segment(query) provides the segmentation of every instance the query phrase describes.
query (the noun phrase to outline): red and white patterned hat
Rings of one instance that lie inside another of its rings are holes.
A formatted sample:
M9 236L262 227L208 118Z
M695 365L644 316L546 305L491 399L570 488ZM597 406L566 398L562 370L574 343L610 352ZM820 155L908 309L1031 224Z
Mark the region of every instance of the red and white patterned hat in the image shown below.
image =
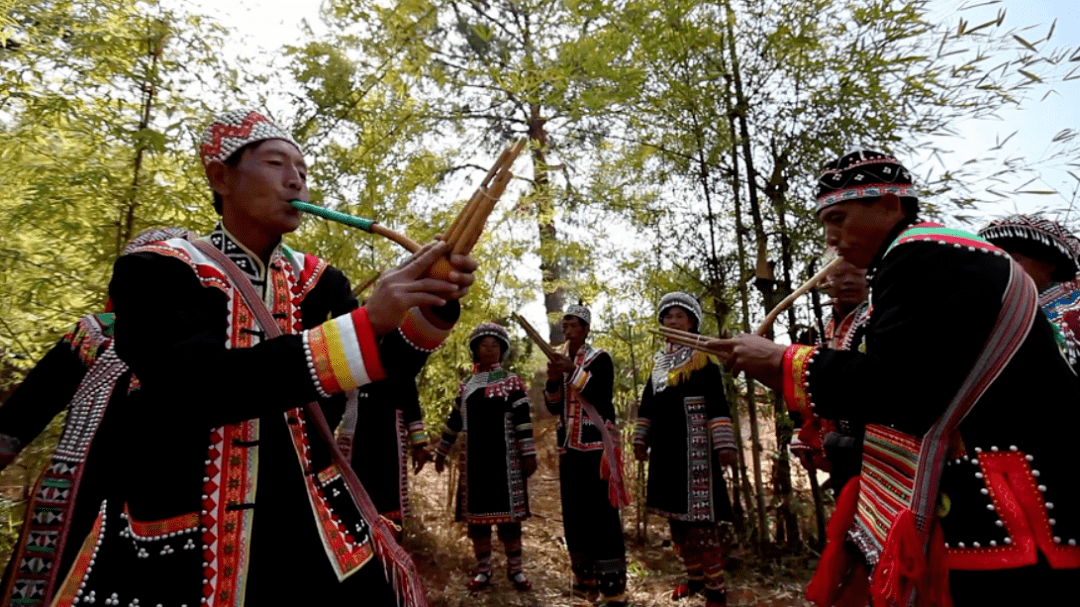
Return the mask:
M300 146L283 130L261 113L247 109L227 111L217 117L203 132L199 149L200 159L205 167L212 161L219 161L223 162L238 150L248 144L262 140L279 139L289 142L302 152Z

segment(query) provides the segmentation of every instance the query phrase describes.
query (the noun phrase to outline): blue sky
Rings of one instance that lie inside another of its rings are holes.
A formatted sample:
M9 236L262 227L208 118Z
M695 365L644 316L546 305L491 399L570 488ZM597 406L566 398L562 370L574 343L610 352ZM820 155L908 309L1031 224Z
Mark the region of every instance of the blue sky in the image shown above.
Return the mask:
M1051 138L1064 128L1080 129L1080 79L1054 85L1054 93L1042 101L1037 97L1026 99L1023 109L1003 112L998 121L974 120L960 126L961 137L956 146L955 162L962 162L966 158L985 155L998 137L1003 139L1015 130L1017 133L997 157L1021 155L1032 159L1044 157L1050 149ZM1007 9L1005 27L1018 27L1035 24L1049 25L1056 19L1057 23L1049 45L1080 47L1080 3L1075 0L1005 0L999 3L963 13L972 25L991 19L1001 6ZM1080 220L1080 209L1066 217L1069 201L1059 196L1019 195L981 206L977 214L990 217L1004 213L1044 210L1074 224ZM1054 189L1071 193L1077 185L1075 180L1063 170L1048 167L1041 171L1040 180L1023 189ZM1046 28L1037 28L1039 35L1045 34Z

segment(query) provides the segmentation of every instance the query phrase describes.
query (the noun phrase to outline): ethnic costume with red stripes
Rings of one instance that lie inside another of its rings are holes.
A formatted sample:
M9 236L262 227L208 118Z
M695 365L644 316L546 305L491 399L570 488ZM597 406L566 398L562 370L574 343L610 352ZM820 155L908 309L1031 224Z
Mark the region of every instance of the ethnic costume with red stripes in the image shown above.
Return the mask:
M681 598L704 591L707 606L716 607L728 604L724 565L729 545L728 529L720 523L734 520L719 455L726 450L733 458L736 445L719 365L708 355L685 346L669 345L654 355L652 372L643 392L635 432L635 447L649 449L649 474L647 492L648 511L669 519L675 552L682 558L687 574L687 582L676 588L673 597ZM667 307L681 306L699 327L702 314L699 303L687 294L677 292L665 295L658 306L661 322Z
M958 604L978 604L978 592L992 592L995 575L967 573L1022 568L1041 586L1064 588L1074 583L1080 563L1080 495L1068 457L1070 437L1080 418L1074 406L1054 407L1054 403L1075 403L1080 386L1056 345L1052 327L1037 310L1036 292L1029 278L1004 252L976 236L934 224L896 225L870 268L872 312L864 352L790 346L784 358L784 397L792 410L867 423L861 476L844 488L829 527L829 542L807 596L819 605L904 605L913 597L919 605L949 605L951 582ZM1024 403L1047 403L1049 415L1016 411ZM865 561L851 561L845 542L852 542ZM955 322L948 311L964 310L963 322Z
M1059 343L1074 369L1080 369L1080 281L1075 279L1067 281L1055 283L1039 293L1039 304L1049 320L1053 323L1058 330Z
M31 492L24 527L8 564L0 605L36 606L49 604L61 577L78 555L81 541L93 525L110 478L109 464L113 455L107 432L101 433L105 441L96 441L108 406L126 397L129 391L137 389L137 382L125 364L118 358L112 345L113 313L86 316L42 359L11 398L0 409L0 426L6 433L4 442L15 453L39 434L57 413L67 409L61 440Z
M102 501L114 476L112 472L122 452L119 438L113 434L106 413L139 388L139 383L112 347L115 313L85 315L34 367L0 410L0 468L4 467L60 413L65 412L60 440L31 492L23 527L5 572L0 605L40 606L50 604L61 579L79 554L82 539L96 527ZM158 227L142 231L124 247L125 253L136 247L169 238L186 238L190 233L177 227Z
M58 605L99 601L153 605L262 605L293 601L335 604L363 595L378 604L394 604L413 571L407 558L383 544L382 520L370 520L356 508L326 445L311 430L303 405L317 399L332 428L343 415L344 392L383 377L387 349L399 352L394 362L411 368L427 356L416 349L413 361L405 358L404 336L392 332L379 345L343 274L322 260L278 245L266 266L220 227L204 239L236 268L224 267L196 243L176 239L149 245L117 260L110 290L120 320L116 326L117 352L139 376L143 386L119 418L130 455L107 502L100 535L87 544L87 560L71 571ZM284 334L268 340L228 274L238 269L254 288ZM423 602L422 596L406 592L404 602Z
M1074 369L1080 371L1080 281L1076 278L1080 268L1080 240L1061 224L1038 214L1029 215L1015 214L994 220L978 232L980 236L1017 258L1033 276L1039 289L1039 303L1047 317L1059 331L1059 343Z
M422 416L415 377L392 377L357 389L355 400L350 396L339 436L339 445L347 435L352 465L380 514L399 528L403 525L403 519L410 514L408 477L409 469L408 452L427 446L429 441Z
M490 371L475 370L460 386L436 452L446 457L460 434L467 436L462 454L457 500L456 519L470 524L487 525L522 521L530 516L526 479L522 469L521 458L536 456L526 384L519 377L496 364Z
M614 435L615 412L613 402L614 365L611 356L605 351L585 343L570 357L576 366L574 373L563 373L562 379L546 382L545 400L548 410L559 418L557 437L560 454L560 488L564 530L577 592L588 594L598 590L610 604L618 605L625 601L626 575L625 547L618 509L612 505L609 482L599 474L604 454L604 444L601 432L589 418L577 393L593 405L600 417ZM570 305L566 316L574 316L591 325L591 312L582 305ZM568 347L564 346L562 352L569 355Z

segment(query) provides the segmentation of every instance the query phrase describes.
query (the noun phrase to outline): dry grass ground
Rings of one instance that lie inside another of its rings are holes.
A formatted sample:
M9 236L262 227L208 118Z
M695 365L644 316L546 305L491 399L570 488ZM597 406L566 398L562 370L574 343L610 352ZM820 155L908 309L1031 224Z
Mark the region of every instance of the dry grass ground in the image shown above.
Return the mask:
M464 586L474 573L472 548L463 524L455 523L448 503L450 474L437 475L431 465L412 479L413 516L406 524L406 545L421 570L431 607L568 607L579 604L572 599L570 591L571 572L563 537L556 458L552 442L546 432L537 432L542 439L539 471L529 480L530 504L534 516L523 524L525 572L535 585L531 592L517 592L506 578L501 543L494 539L494 572L493 585L480 593L469 593ZM670 591L684 578L681 562L671 549L666 520L654 516L649 518L648 541L642 544L635 540L632 505L624 515L628 554L628 588L632 604L641 607L699 607L705 603L701 597L675 602L670 599ZM751 565L743 550L735 549L729 575L729 605L750 607L802 607L807 605L802 592L809 574L803 559L790 559L791 568L771 562L768 569Z

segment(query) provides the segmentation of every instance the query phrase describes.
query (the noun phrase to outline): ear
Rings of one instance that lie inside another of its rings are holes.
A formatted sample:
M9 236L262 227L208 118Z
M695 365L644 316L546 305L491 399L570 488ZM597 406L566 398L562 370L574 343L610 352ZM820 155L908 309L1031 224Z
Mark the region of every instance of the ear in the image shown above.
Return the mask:
M883 209L889 214L897 214L902 215L904 214L901 201L897 195L892 193L887 193L882 195L879 201L883 206Z
M230 188L229 169L224 163L215 160L206 165L204 170L212 190L224 198L229 192Z

